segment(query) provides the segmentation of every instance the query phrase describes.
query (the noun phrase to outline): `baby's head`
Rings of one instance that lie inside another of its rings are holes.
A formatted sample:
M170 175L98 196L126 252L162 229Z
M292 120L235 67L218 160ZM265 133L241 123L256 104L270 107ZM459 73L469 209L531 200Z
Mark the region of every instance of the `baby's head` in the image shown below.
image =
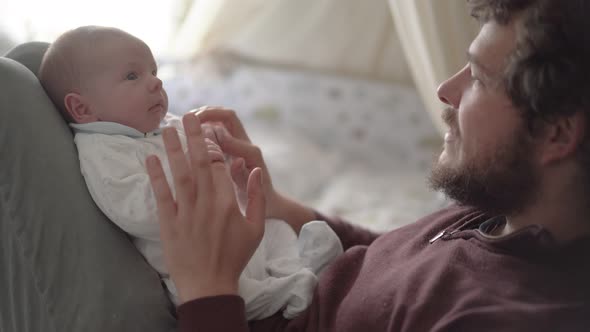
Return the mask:
M45 54L39 72L39 79L47 93L67 121L78 123L86 123L100 121L117 122L145 133L156 129L167 112L168 100L161 81L157 76L157 66L150 49L143 41L119 29L94 26L85 26L64 33L51 45Z

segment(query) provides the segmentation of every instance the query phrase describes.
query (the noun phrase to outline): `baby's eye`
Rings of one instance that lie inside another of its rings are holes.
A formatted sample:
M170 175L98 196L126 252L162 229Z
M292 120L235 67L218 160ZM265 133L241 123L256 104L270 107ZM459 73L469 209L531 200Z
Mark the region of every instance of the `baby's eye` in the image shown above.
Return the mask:
M153 70L152 73L153 76L157 76L157 70Z
M126 79L129 80L134 80L138 79L138 75L134 72L131 72L127 74Z

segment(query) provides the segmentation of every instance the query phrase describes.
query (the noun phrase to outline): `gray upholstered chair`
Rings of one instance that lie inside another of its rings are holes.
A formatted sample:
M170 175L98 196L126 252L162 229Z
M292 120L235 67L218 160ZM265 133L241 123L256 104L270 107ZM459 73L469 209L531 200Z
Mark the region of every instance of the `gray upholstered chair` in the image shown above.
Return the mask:
M80 172L76 150L70 130L43 90L35 74L48 43L28 43L17 46L0 59L0 332L58 332L79 331L90 332L173 331L177 328L174 312L156 273L144 260L124 233L108 220L93 203Z

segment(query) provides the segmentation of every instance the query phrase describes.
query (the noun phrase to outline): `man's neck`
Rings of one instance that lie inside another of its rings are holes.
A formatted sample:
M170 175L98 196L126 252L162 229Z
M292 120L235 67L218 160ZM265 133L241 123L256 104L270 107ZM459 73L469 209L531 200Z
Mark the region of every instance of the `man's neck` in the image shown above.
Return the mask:
M500 235L506 235L514 232L524 227L535 224L543 227L549 231L558 243L566 243L584 236L590 235L590 209L587 204L581 198L588 196L580 194L574 190L567 190L545 190L543 194L538 196L537 200L528 208L516 215L510 215L506 217L506 224Z

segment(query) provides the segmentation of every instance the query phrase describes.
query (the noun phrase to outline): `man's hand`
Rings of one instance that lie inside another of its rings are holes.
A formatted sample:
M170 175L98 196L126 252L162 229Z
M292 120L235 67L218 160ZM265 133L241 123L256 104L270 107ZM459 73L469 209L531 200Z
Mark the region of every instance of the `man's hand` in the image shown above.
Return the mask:
M265 200L262 182L262 173L260 168L254 168L249 174L247 184L248 199L245 218L238 208L233 189L233 184L223 160L215 157L215 149L208 149L198 118L191 114L183 116L183 124L187 135L188 151L188 160L182 150L176 130L171 128L164 129L163 137L176 191L175 200L159 160L156 156L148 156L147 167L157 204L165 260L182 302L201 297L225 294L237 294L239 276L261 241L264 232Z
M272 185L272 181L260 148L251 142L241 122L233 110L217 107L203 107L195 113L202 123L210 123L217 124L212 127L216 137L224 153L231 155L232 159L230 168L233 179L238 188L238 193L245 188L249 174L256 168L261 168L266 200L266 217L280 219L288 222L297 233L304 223L315 219L315 212L307 207L278 193ZM220 122L224 127L218 126Z

